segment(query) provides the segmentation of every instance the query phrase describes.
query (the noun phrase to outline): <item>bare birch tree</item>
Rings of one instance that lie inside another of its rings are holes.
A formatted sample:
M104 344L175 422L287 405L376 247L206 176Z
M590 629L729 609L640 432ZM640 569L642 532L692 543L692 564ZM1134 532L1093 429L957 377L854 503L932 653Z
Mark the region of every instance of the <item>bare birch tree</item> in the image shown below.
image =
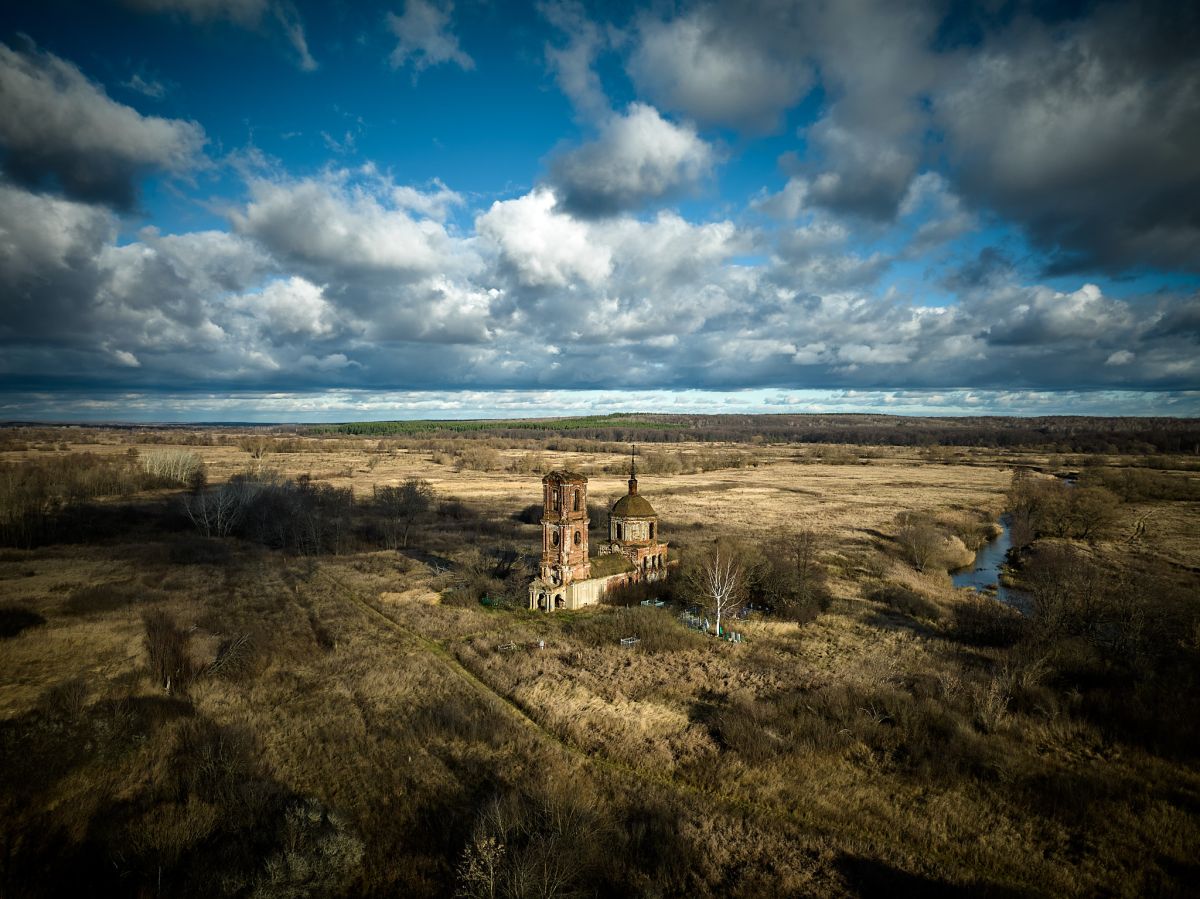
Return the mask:
M694 585L700 595L701 603L707 612L713 615L716 634L721 635L721 619L733 613L741 606L745 589L745 568L730 548L717 545L700 562L693 574Z

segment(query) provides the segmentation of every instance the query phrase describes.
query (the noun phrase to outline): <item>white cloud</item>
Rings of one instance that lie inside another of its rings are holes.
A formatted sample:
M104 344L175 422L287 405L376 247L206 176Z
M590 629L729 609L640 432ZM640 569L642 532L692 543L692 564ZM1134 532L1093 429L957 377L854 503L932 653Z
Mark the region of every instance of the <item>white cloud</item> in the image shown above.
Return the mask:
M122 86L152 99L162 99L167 94L167 88L161 81L152 78L148 79L144 78L138 73L134 73L129 80L122 82Z
M782 190L774 194L764 193L751 202L752 208L779 219L790 220L797 218L806 208L809 188L808 179L800 177L791 177Z
M1057 291L1044 286L1010 288L998 291L980 308L990 319L985 326L991 343L1036 345L1065 341L1094 341L1127 332L1134 325L1134 313L1127 304L1105 297L1098 285L1084 284L1077 290L1069 293Z
M651 106L635 102L623 114L611 116L603 125L598 139L557 158L551 166L551 177L561 194L565 208L586 214L607 214L639 207L647 202L677 195L696 186L711 173L715 158L712 148L697 135L694 128L685 124L675 124L665 119Z
M1137 4L1101 4L1089 15L1062 24L1042 22L1028 15L1017 15L1008 26L990 34L977 51L964 58L932 100L959 189L975 203L985 204L1025 226L1035 244L1056 255L1059 267L1067 271L1091 267L1117 271L1140 263L1196 271L1200 257L1200 228L1193 212L1200 204L1200 58L1195 54L1196 22L1169 4L1145 11Z
M453 11L453 3L447 3L444 9L439 9L426 0L406 0L404 13L398 16L390 12L387 17L388 26L399 41L389 57L392 68L400 68L409 63L413 64L414 72L419 72L431 66L451 62L466 70L474 69L474 60L460 48L457 37L450 31L450 18Z
M452 238L440 222L412 217L401 205L412 206L417 195L384 183L356 180L344 170L318 178L276 181L258 179L251 183L251 202L231 216L238 231L257 239L281 260L314 268L385 272L411 277L474 267L474 257L463 243ZM451 200L435 196L426 204L434 208Z
M497 247L502 260L514 271L519 282L526 286L564 287L576 279L595 286L612 271L611 251L590 242L588 227L558 209L555 195L552 190L541 188L515 200L497 201L475 221L478 233Z
M572 0L561 0L561 2L547 2L540 5L539 10L550 24L568 36L567 45L559 47L547 44L545 50L547 63L554 72L560 88L584 118L593 121L599 120L611 113L611 108L598 76L593 67L596 56L611 43L606 32L588 18L581 4Z
M112 354L119 364L126 367L137 368L141 366L141 364L137 357L133 354L124 350L114 350Z
M231 299L230 305L261 321L263 327L276 337L288 338L328 336L334 329L335 310L324 297L322 288L301 277L294 277L272 281L259 291Z
M18 180L40 183L49 175L58 181L67 193L79 199L107 201L125 207L133 204L139 174L153 170L182 173L201 163L205 134L199 124L139 114L136 110L111 100L100 86L89 80L75 65L50 53L18 52L0 43L0 134L0 143L6 151L5 168Z
M462 206L465 202L462 195L450 189L438 179L433 184L435 191L421 191L410 186L396 186L391 191L391 198L397 207L410 210L426 217L439 221L444 221L451 207Z

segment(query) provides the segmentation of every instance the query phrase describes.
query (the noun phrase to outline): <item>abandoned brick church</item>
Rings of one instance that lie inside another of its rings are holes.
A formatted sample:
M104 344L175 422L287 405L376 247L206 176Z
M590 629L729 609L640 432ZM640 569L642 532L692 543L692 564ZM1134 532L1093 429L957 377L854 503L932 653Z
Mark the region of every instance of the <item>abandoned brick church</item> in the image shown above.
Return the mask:
M610 510L608 539L598 545L596 557L589 556L587 497L587 477L568 471L554 471L543 477L542 555L539 576L529 586L529 608L546 611L576 609L599 602L606 591L622 585L662 577L668 566L667 543L660 540L658 517L651 504L639 494L635 463L631 461L628 493L620 498Z

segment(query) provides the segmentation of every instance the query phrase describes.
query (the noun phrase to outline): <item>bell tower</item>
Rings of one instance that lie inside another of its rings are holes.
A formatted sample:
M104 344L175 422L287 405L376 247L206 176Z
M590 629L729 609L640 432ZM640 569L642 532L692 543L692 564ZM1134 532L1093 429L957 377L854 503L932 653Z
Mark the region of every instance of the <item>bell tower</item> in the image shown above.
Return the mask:
M542 522L543 547L540 573L541 579L551 584L562 585L590 578L588 544L587 478L577 473L566 471L554 471L543 477L544 507Z

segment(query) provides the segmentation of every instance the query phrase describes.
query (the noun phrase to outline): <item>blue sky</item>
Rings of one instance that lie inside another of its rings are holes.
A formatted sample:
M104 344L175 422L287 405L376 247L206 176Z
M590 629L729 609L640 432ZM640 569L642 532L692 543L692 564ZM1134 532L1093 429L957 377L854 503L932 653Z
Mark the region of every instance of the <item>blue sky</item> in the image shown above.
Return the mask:
M1200 16L1188 4L1070 3L753 2L733 4L295 3L290 0L102 0L4 9L0 26L0 419L267 420L556 414L613 410L886 411L943 414L1200 414Z

